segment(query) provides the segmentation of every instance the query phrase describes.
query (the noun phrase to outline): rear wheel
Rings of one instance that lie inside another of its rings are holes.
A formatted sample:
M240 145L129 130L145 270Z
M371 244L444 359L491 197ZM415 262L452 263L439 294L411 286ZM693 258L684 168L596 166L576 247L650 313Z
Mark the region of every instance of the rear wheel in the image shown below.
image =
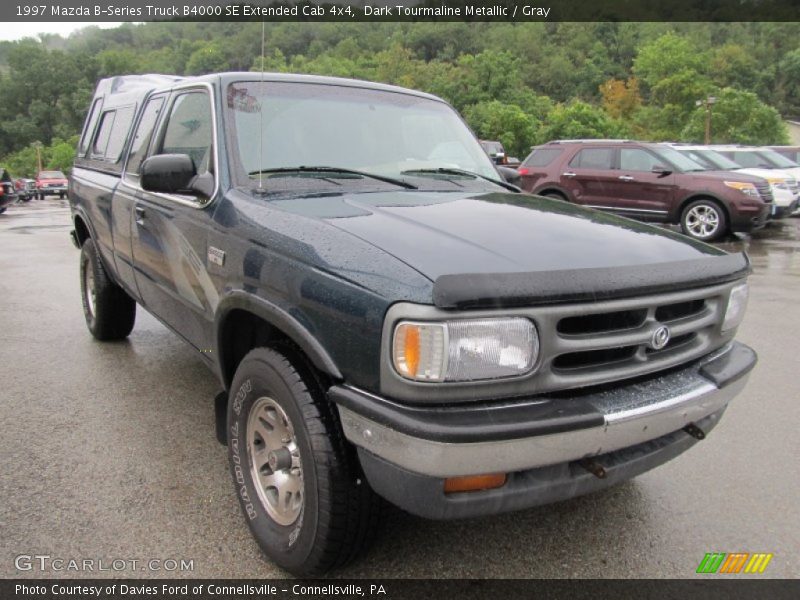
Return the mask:
M713 200L705 199L700 199L689 203L683 210L681 218L681 226L684 234L702 241L714 241L726 234L727 230L727 220L725 212L721 205Z
M312 376L304 377L284 355L267 348L257 348L247 354L238 366L231 388L227 413L229 462L240 505L252 534L266 555L279 566L296 575L319 575L349 562L372 540L377 529L382 503L364 480L352 448L344 439L337 415Z
M87 238L82 245L80 263L80 278L83 308L88 329L96 339L104 341L123 339L129 335L135 323L136 303L125 291L110 280L99 258L95 244L91 238Z

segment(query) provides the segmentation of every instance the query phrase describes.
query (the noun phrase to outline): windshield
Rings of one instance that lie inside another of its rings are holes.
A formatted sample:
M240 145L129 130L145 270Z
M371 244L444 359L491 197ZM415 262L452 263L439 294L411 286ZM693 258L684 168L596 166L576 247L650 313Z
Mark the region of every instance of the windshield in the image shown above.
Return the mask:
M65 175L59 171L42 171L39 175L40 178L45 179L64 179Z
M498 174L491 161L456 112L445 103L408 94L310 83L260 82L242 81L228 86L226 118L238 185L257 185L261 177L271 171L301 167L332 167L396 178L412 178L418 185L420 177L433 177L418 170L445 168L458 169L497 180ZM341 185L348 180L337 179L337 184Z
M759 150L759 153L777 168L797 168L799 165L786 157L772 150L767 149Z
M713 150L701 149L681 149L680 152L683 153L693 160L706 167L710 170L737 170L742 167L735 162Z
M683 172L700 171L707 170L707 169L693 160L691 158L672 148L663 146L655 149L655 153L661 158L667 161L674 167Z

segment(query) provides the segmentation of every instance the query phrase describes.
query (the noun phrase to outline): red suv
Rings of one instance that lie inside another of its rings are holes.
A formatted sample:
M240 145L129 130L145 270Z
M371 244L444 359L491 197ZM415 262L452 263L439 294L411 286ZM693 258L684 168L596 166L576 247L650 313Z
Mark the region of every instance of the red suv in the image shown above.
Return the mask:
M44 199L46 195L57 195L63 199L67 192L67 187L68 183L66 177L62 171L40 171L36 178L36 191L39 199Z
M622 140L569 140L551 142L535 148L519 167L522 189L535 194L552 197L642 220L680 224L685 234L704 241L716 240L731 231L747 232L763 227L768 218L772 197L769 183L762 178L725 171L704 171L702 166L666 145Z

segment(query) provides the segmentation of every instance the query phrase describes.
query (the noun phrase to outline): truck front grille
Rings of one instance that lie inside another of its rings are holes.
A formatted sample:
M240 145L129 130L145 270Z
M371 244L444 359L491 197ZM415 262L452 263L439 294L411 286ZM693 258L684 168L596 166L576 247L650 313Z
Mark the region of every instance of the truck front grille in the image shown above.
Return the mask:
M540 336L542 361L532 381L536 381L537 392L588 386L617 381L671 368L696 359L722 346L732 339L733 333L722 334L720 328L729 292L734 283L711 287L638 298L570 305L559 305L533 308L525 311L536 323ZM655 332L663 326L669 329L669 341L663 346L654 339Z

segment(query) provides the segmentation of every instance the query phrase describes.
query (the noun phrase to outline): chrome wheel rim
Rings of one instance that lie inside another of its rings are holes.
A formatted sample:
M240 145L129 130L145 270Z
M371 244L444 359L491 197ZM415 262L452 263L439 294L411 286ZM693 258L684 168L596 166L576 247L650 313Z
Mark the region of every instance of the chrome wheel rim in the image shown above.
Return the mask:
M279 404L269 397L261 397L256 400L249 414L247 426L247 440L250 459L251 476L261 502L270 517L277 523L284 526L290 525L296 521L302 510L304 502L304 491L302 465L293 426L287 414Z
M84 271L83 275L84 283L84 295L87 309L92 319L95 315L96 297L95 281L92 267L88 259L84 263Z
M710 237L715 234L719 227L720 223L720 216L718 212L714 207L707 205L699 205L692 208L688 213L686 219L686 224L687 228L694 236L704 238Z

